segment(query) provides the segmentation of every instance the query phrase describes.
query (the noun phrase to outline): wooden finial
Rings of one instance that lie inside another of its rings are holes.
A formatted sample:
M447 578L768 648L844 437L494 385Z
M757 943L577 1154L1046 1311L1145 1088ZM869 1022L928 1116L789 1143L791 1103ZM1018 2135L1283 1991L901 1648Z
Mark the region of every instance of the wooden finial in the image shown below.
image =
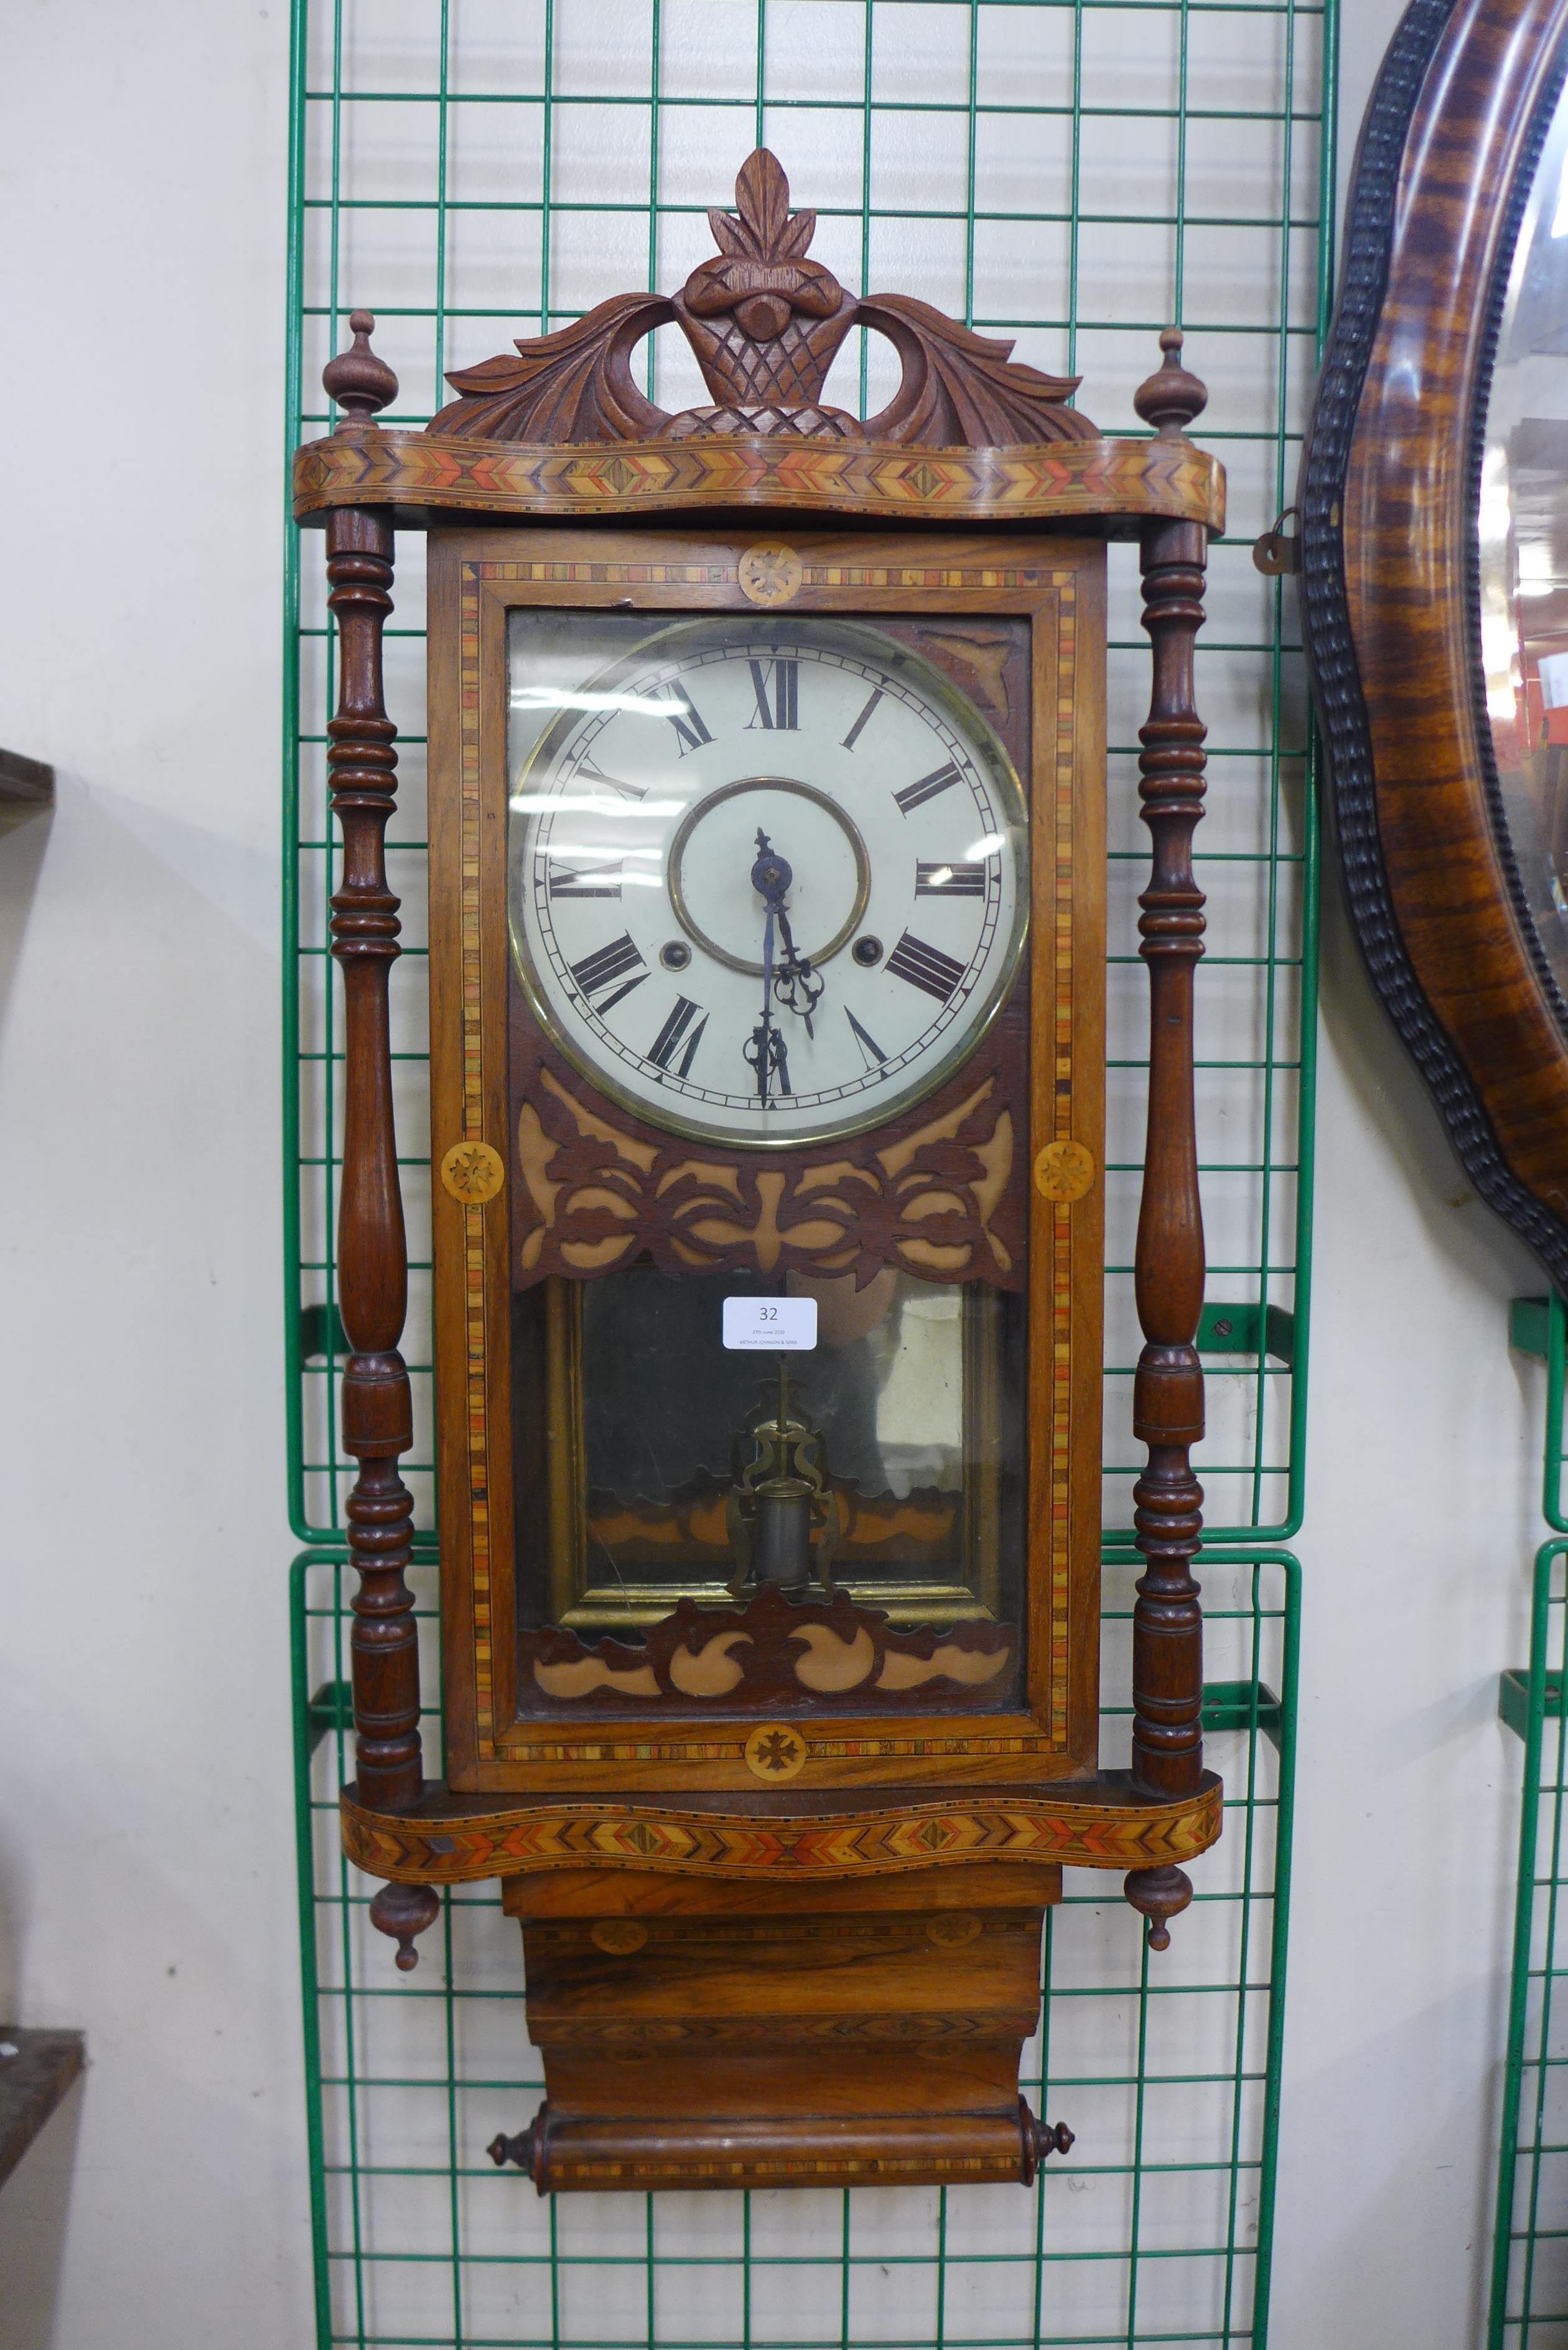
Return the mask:
M1134 408L1144 421L1156 426L1158 437L1169 439L1183 436L1187 427L1207 405L1208 396L1205 385L1181 366L1179 355L1184 342L1181 328L1171 327L1162 331L1159 339L1164 357L1162 367L1140 386L1134 396Z
M334 356L323 371L322 383L327 393L346 413L347 421L357 426L369 423L375 413L395 399L400 386L392 369L370 349L369 338L377 323L372 313L357 309L348 319L354 343L349 351Z
M420 1963L414 1939L432 1923L440 1913L440 1898L428 1887L392 1882L383 1884L369 1904L370 1923L396 1942L395 1966L401 1971L411 1971Z
M1168 1949L1170 1939L1168 1920L1186 1908L1192 1899L1192 1884L1183 1870L1169 1865L1130 1872L1124 1880L1124 1895L1130 1905L1146 1917L1148 1946L1158 1952Z

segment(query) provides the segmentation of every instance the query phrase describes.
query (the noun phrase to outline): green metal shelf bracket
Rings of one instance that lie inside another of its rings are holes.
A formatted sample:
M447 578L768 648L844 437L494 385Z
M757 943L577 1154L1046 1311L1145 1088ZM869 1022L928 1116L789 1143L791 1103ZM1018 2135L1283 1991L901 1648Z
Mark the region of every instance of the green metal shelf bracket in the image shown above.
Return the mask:
M1528 1669L1516 1668L1505 1669L1499 1677L1499 1718L1522 1741L1529 1739L1532 1709L1531 1695L1531 1676ZM1563 1684L1560 1676L1547 1673L1542 1683L1542 1720L1561 1720L1563 1712Z
M1197 1343L1199 1354L1231 1354L1272 1358L1288 1367L1294 1366L1296 1336L1294 1314L1274 1305L1257 1302L1217 1301L1205 1304L1199 1322Z

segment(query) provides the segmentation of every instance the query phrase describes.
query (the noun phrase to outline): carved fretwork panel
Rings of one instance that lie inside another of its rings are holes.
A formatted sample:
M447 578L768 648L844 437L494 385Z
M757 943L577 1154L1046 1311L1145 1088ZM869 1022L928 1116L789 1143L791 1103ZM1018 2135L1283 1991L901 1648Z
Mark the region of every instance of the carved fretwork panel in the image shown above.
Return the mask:
M589 1646L571 1631L552 1627L521 1636L520 1656L527 1685L519 1694L527 1710L578 1709L586 1700L608 1712L704 1714L717 1705L770 1712L882 1710L912 1703L920 1711L962 1707L989 1711L1011 1698L1017 1659L1017 1631L1004 1624L980 1619L899 1634L884 1611L856 1606L842 1591L819 1604L791 1603L772 1586L757 1593L745 1607L721 1611L687 1598L636 1644L605 1638ZM769 1770L792 1778L799 1761L783 1745L773 1757L760 1752L753 1767L765 1784Z
M756 1153L724 1153L659 1131L606 1104L541 1038L519 993L512 1018L517 1106L514 1201L514 1283L522 1288L556 1273L582 1278L616 1270L647 1252L662 1271L853 1274L860 1286L888 1263L929 1282L984 1278L1000 1288L1020 1288L1024 1275L1024 1205L1019 1175L1026 1132L1019 1023L1000 1023L996 1041L899 1128L760 1163Z

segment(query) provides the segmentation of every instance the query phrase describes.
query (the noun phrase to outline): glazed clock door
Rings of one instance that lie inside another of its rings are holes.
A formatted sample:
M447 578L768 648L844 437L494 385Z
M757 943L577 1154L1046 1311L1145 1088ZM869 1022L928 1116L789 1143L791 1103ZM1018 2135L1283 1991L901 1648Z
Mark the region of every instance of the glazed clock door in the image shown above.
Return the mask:
M593 1786L651 1752L670 1786L851 1785L920 1777L1076 1774L1095 1768L1103 958L1100 550L1069 542L800 541L794 548L535 530L432 537L432 772L462 780L431 806L432 999L442 1539L451 1566L446 1645L457 1784Z

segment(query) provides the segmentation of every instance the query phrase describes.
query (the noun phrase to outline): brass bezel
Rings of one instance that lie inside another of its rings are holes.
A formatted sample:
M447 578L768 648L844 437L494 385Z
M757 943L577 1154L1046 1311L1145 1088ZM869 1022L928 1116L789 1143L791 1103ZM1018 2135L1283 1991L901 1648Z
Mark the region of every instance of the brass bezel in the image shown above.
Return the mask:
M819 629L872 643L884 668L914 671L935 700L959 716L986 758L1010 823L1023 843L1015 879L1012 932L990 989L983 1013L952 1047L905 1090L846 1117L825 1123L794 1122L784 1131L758 1132L700 1122L637 1094L567 1035L535 972L520 930L515 874L525 833L520 828L514 848L509 824L506 851L507 926L514 969L530 1008L544 1032L571 1065L602 1094L640 1119L688 1140L768 1153L848 1139L900 1118L938 1090L976 1050L1012 993L1027 944L1031 919L1032 807L1015 766L993 728L971 701L935 665L864 621L826 613L797 614L784 619L716 608L653 630L583 682L583 691L602 691L656 644L728 624L740 634L769 629L786 637ZM514 777L508 767L508 797L521 790L535 769L576 723L579 713L566 712L543 730Z
M838 953L857 931L869 899L870 859L858 828L826 792L792 777L760 775L737 779L714 790L691 806L672 836L667 860L667 882L671 904L680 927L708 954L730 969L751 977L763 977L764 967L761 961L749 961L732 955L711 940L691 916L685 898L682 867L685 847L699 821L717 806L745 792L762 788L797 794L825 809L840 826L849 840L856 865L857 887L850 915L822 949L805 948L806 957L816 969Z

